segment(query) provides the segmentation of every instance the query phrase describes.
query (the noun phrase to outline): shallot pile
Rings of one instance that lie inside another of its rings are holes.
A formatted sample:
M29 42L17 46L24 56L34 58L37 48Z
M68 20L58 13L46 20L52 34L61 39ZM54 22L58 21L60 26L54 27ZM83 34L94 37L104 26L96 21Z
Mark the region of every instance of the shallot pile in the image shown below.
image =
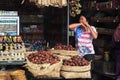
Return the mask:
M68 60L64 60L63 63L63 65L74 66L82 66L89 65L89 62L82 57L80 56L76 56L72 57L72 58Z
M59 61L60 61L58 57L47 51L39 51L41 52L37 52L29 55L28 58L29 61L36 64L42 64L47 63L54 64L58 62Z
M54 48L57 50L77 50L71 46L73 45L65 46L67 45L57 44L56 45Z

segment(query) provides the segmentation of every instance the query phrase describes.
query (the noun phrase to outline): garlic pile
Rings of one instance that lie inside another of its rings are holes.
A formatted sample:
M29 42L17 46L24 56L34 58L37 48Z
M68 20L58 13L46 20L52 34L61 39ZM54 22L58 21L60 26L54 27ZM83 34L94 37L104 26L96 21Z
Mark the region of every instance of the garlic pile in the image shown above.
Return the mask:
M57 7L62 7L67 6L67 0L30 0L28 1L33 2L39 7L43 7L48 6L46 7L50 6Z

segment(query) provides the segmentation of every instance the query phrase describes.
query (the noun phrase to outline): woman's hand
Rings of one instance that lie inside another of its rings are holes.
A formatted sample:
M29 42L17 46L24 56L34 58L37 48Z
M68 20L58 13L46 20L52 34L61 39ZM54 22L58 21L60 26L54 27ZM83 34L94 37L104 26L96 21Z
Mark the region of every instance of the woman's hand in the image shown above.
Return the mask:
M83 22L83 23L86 27L86 28L90 30L91 34L94 39L97 39L98 35L88 23L89 22Z
M87 31L88 30L87 26L83 23L81 23L81 28L82 26L83 30Z

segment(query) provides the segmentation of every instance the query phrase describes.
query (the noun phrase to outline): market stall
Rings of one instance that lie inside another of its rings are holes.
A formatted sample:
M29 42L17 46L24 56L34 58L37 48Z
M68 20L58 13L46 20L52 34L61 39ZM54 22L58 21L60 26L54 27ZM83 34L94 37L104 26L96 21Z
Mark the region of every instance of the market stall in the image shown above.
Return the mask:
M0 70L1 68L0 75L0 79L7 80L42 80L40 79L49 80L60 80L64 79L77 80L90 80L94 77L91 75L92 61L87 61L84 57L78 56L78 51L75 47L75 35L74 31L68 29L69 24L73 23L78 21L79 16L82 11L90 17L90 22L96 27L99 36L98 39L93 41L95 48L95 68L92 73L96 73L94 74L95 80L116 80L115 67L115 61L113 60L114 56L111 51L113 47L112 46L112 34L114 33L115 29L119 22L119 11L120 9L119 2L112 0L107 1L101 0L89 0L91 1L85 0L18 0L20 1L15 0L9 1L11 0L0 0L0 7L1 8L0 15Z

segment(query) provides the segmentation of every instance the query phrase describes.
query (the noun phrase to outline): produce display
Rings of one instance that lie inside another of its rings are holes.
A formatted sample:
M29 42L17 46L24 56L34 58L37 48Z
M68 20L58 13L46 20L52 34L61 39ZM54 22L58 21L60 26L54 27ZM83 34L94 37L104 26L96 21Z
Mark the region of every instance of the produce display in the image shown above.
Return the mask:
M58 57L52 54L51 52L47 51L39 51L41 52L37 52L29 55L28 58L30 62L37 64L42 64L47 63L54 64L58 62L59 61L60 61Z
M63 64L61 70L61 76L67 79L81 78L91 78L91 72L90 74L91 67L91 63L84 59L83 57L79 56L73 56L72 58L65 60L63 60Z
M60 71L62 64L62 60L61 60L56 56L49 51L38 51L40 52L31 53L29 54L26 60L27 60L27 64L25 66L28 70L29 71L33 74L34 77L42 77L43 78L45 76L53 78L52 77L58 78L56 77L60 77Z
M89 62L82 57L80 56L75 56L67 60L65 60L63 61L63 65L74 66L82 66L89 65Z
M73 45L66 46L68 45L56 44L54 48L57 50L77 50L71 46Z
M72 47L72 45L66 46L68 45L63 45L59 43L60 44L57 44L53 47L55 48L50 49L50 52L54 53L56 55L61 59L63 60L64 59L68 59L72 57L73 56L79 55L78 54L78 52L76 48Z

